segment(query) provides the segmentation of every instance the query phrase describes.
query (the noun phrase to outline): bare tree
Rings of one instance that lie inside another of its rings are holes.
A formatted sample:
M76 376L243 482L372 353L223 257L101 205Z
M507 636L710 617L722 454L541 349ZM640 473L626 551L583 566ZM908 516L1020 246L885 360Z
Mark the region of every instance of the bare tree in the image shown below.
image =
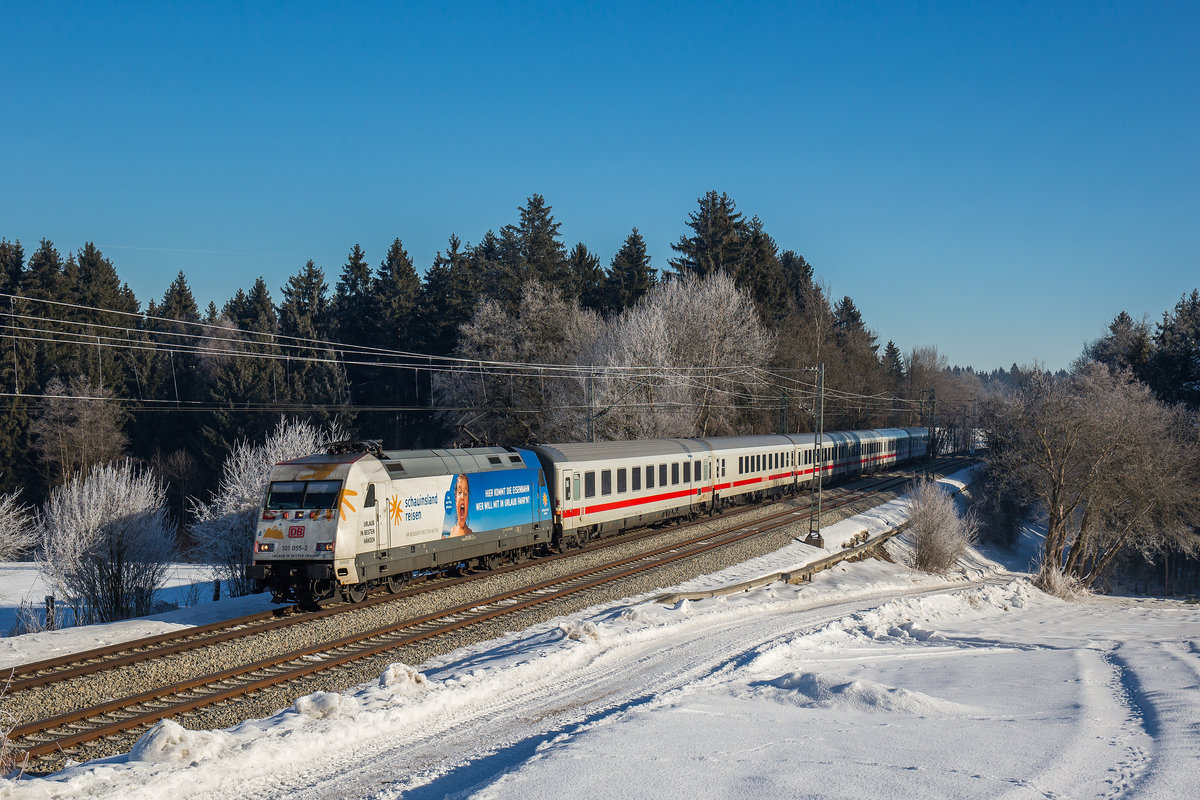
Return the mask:
M910 528L915 542L913 565L916 569L933 573L944 573L951 569L977 539L977 526L974 514L969 512L964 516L959 515L952 498L946 494L934 478L926 476L919 480L911 493L909 519Z
M1041 573L1063 572L1085 587L1092 587L1124 548L1136 548L1148 555L1170 548L1194 553L1200 545L1194 526L1200 521L1200 492L1197 479L1200 457L1194 437L1194 422L1189 424L1178 411L1156 402L1149 389L1125 372L1114 373L1104 366L1090 361L1067 380L1038 375L1012 396L994 401L988 412L989 464L1007 487L1037 502L1046 517L1047 533Z
M86 471L96 464L121 459L129 443L122 427L126 416L114 402L112 393L108 388L93 386L84 376L76 376L66 384L56 378L48 382L45 393L49 398L30 424L33 446L50 486L61 485L73 476Z
M252 593L254 585L246 576L246 569L251 563L254 532L258 513L265 497L271 469L280 462L320 452L331 442L343 438L344 434L337 426L321 431L305 421L280 421L274 431L259 445L239 441L224 462L222 479L214 498L208 503L194 501L192 508L196 520L191 529L197 553L212 566L214 577L226 582L231 596L241 596Z
M42 546L38 559L40 573L61 596L78 600L80 618L85 624L117 620L150 613L154 592L162 586L175 551L173 529L165 504L164 488L150 471L136 469L129 460L120 463L99 465L86 474L80 473L52 492L37 519Z
M29 508L19 501L19 490L11 493L0 495L0 561L11 561L26 552L37 543L37 535Z

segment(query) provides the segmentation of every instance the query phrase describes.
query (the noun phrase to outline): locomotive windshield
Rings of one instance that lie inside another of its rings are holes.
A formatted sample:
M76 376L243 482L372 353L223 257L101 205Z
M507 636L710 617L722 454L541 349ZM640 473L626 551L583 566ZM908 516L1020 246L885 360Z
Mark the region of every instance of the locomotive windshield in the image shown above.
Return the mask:
M341 481L277 481L270 484L266 505L266 510L309 509L331 509L335 507L341 486Z

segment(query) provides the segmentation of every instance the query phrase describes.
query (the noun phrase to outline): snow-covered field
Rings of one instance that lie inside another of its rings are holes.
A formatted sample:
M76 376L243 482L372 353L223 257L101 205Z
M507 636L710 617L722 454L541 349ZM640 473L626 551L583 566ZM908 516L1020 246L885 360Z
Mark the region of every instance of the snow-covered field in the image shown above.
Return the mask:
M954 580L924 576L899 565L870 560L822 573L808 586L775 584L740 594L665 607L644 596L593 609L414 666L395 664L376 681L341 695L313 694L273 717L222 731L186 731L168 720L154 729L127 755L71 767L49 778L0 782L0 797L499 798L737 798L986 797L1039 798L1192 797L1200 777L1200 607L1173 601L1102 597L1070 604L1040 594L1020 572L1029 554L997 560L975 552ZM89 629L1 640L3 664L184 624L174 616L191 614L190 625L216 613L245 613L236 603L207 603L160 618ZM675 589L693 591L733 583L809 561L821 553L800 544ZM826 541L901 521L904 504L897 502L829 529Z

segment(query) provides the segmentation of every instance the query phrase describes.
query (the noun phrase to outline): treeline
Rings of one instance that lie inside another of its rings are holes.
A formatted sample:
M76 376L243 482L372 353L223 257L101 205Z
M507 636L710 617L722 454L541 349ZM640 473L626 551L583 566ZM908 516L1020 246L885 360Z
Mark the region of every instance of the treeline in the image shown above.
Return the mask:
M127 455L152 466L169 484L173 510L182 520L190 497L206 497L236 442L261 440L286 416L323 426L336 419L343 429L393 448L523 442L546 435L614 437L811 430L816 420L816 363L825 363L827 430L924 423L938 401L947 409L952 391L931 392L947 368L933 347L902 355L890 341L882 349L851 298L831 299L802 255L778 246L757 217L745 218L728 195L710 192L700 198L667 266L656 268L636 227L606 266L583 242L568 247L543 196L530 196L515 222L487 232L473 245L453 235L421 275L398 237L375 264L354 244L334 284L311 259L274 294L262 278L201 310L183 273L143 308L109 259L91 243L65 255L46 239L28 255L19 241L0 240L0 385L4 410L0 417L0 492L22 487L26 501L38 502L72 475ZM555 372L558 365L587 368Z
M982 420L989 437L988 467L1000 518L1015 519L1024 508L1043 514L1047 529L1043 557L1036 580L1044 589L1068 596L1078 589L1116 586L1167 593L1195 592L1200 583L1200 414L1200 293L1194 290L1166 312L1154 330L1121 311L1100 338L1088 344L1068 375L1026 373L1012 390L992 395Z
M1193 289L1190 294L1185 294L1173 308L1164 312L1161 319L1152 330L1147 320L1135 321L1126 311L1121 311L1110 324L1104 334L1085 348L1083 359L1099 361L1113 368L1125 369L1150 388L1161 401L1168 404L1182 404L1193 410L1200 409L1200 290Z

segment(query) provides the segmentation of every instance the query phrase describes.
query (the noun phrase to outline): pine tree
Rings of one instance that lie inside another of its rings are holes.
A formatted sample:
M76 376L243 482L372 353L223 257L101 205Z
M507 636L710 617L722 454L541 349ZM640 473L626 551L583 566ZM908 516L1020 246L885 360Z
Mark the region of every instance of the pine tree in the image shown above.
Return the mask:
M372 293L372 271L360 246L356 243L352 248L335 289L332 305L333 322L332 327L334 341L343 344L361 346L372 346L372 321L375 307ZM351 364L345 367L352 397L358 399L366 389L370 376L364 367Z
M885 374L893 390L901 386L904 379L904 368L902 358L899 350L893 341L889 340L885 346L881 362Z
M606 276L598 257L591 253L583 243L577 243L568 256L568 263L572 278L572 290L567 299L577 298L582 307L596 311L603 311L605 303L604 295Z
M1200 290L1193 290L1190 295L1185 294L1177 304L1172 312L1165 312L1154 338L1155 351L1150 364L1151 385L1162 401L1169 404L1185 403L1191 409L1200 408Z
M416 344L416 312L421 290L420 280L412 261L402 244L400 238L396 238L378 269L372 289L378 307L375 338L377 346L394 349L413 350Z
M778 255L778 248L774 240L765 231L762 221L756 216L747 224L743 233L743 245L737 271L734 276L736 283L750 293L763 320L770 327L776 327L789 309L788 295L786 290L787 278Z
M25 266L24 261L24 250L19 240L10 243L7 239L0 238L0 293L14 294L19 290Z
M231 320L243 333L235 334L228 344L228 354L209 357L205 362L209 374L208 399L218 409L208 413L202 432L204 438L207 463L219 463L239 440L260 441L279 420L280 412L261 410L264 405L285 407L291 402L290 389L284 380L279 351L274 338L278 332L278 318L264 279L260 276L248 293L239 291L225 308L238 316Z
M795 311L801 314L805 314L815 302L819 291L814 282L814 271L811 265L800 255L791 250L785 250L780 254L779 258L787 288L789 299Z
M498 241L490 230L480 245L465 252L461 249L461 241L452 233L445 255L439 250L432 266L427 270L421 293L419 315L421 331L422 350L433 355L446 355L454 350L460 325L470 319L480 292L480 270L495 256Z
M22 476L32 473L32 465L29 458L28 430L30 421L28 400L19 396L24 393L36 394L38 390L33 370L35 353L33 344L22 332L6 329L0 333L0 391L10 396L0 397L0 464L5 465L0 471L0 495L22 487ZM0 292L14 296L20 292L25 270L24 250L19 241L10 243L5 239L0 239ZM27 322L20 317L30 314L29 303L22 298L12 297L0 298L0 309L8 313L7 324L17 328L27 327Z
M192 405L207 399L206 375L201 357L191 350L195 335L209 333L195 325L199 320L197 304L182 270L168 286L159 305L151 301L148 306L146 328L159 347L134 365L138 396L152 401L167 401L147 404L148 410L135 415L132 440L136 456L146 459L159 458L180 450L199 456L202 443Z
M395 350L414 351L419 349L418 305L421 291L421 284L413 263L400 240L396 237L378 270L372 289L378 305L375 339L378 347ZM373 380L374 394L367 401L377 405L408 406L417 405L418 373L394 368L377 369ZM417 437L409 424L413 416L402 412L386 412L365 420L373 431L389 430L388 446L411 446Z
M247 302L245 308L245 316L240 325L246 330L261 334L254 340L264 342L273 342L273 338L278 332L278 315L263 277L259 276L247 296Z
M66 265L58 251L49 240L42 239L38 248L29 259L23 275L19 293L32 301L45 300L61 303L73 303L75 299L69 289ZM63 366L69 364L75 346L57 342L43 341L34 348L32 375L30 383L39 389L47 384L52 377L70 378ZM30 301L27 305L29 315L35 318L32 326L57 331L64 327L58 322L70 319L66 307Z
M327 339L331 328L330 301L327 295L328 288L323 272L312 260L308 260L299 273L290 277L282 292L279 319L280 332L282 336L315 339Z
M605 311L609 313L617 313L634 305L657 284L657 277L651 265L645 242L635 226L613 259L607 277L605 294L607 299Z
M537 280L561 292L568 291L571 277L568 267L565 247L560 238L560 223L556 221L551 213L552 208L546 204L543 195L533 194L521 210L519 227L521 255L527 266L527 277Z
M844 338L850 338L861 333L865 335L866 331L861 314L849 296L845 296L834 306L835 327Z
M683 236L671 248L681 255L669 262L678 274L693 274L699 277L705 277L723 270L732 277L738 275L743 246L742 235L745 229L745 223L733 200L723 193L710 191L699 199L699 211L689 214L688 225L694 233L691 237Z
M345 372L332 347L312 344L314 340L326 339L330 325L329 300L326 295L327 287L322 270L310 259L299 273L291 277L283 292L279 315L280 334L284 337L292 337L283 341L283 382L287 387L286 393L291 403L313 406L307 415L313 424L326 424L347 400Z
M510 224L502 227L498 236L489 230L479 244L471 249L471 259L475 273L481 276L480 295L498 302L508 313L514 313L519 302L521 288L530 277L530 270L522 252L521 232L518 226Z
M130 314L140 313L140 305L128 285L122 284L113 265L90 241L78 253L75 259L74 285L70 290L79 304L88 308L78 309L73 316L80 322L90 325L80 331L86 335L107 338L111 328L134 327ZM113 387L118 395L127 396L136 389L133 368L137 354L122 348L106 348L98 343L94 348L86 345L79 347L78 359L71 370L74 374L86 375L96 385ZM105 313L99 308L123 313Z
M1122 310L1108 327L1108 332L1098 340L1085 347L1084 358L1101 362L1115 369L1128 369L1141 380L1146 381L1149 377L1147 368L1152 352L1152 344L1148 325L1144 322L1135 322L1128 313Z

